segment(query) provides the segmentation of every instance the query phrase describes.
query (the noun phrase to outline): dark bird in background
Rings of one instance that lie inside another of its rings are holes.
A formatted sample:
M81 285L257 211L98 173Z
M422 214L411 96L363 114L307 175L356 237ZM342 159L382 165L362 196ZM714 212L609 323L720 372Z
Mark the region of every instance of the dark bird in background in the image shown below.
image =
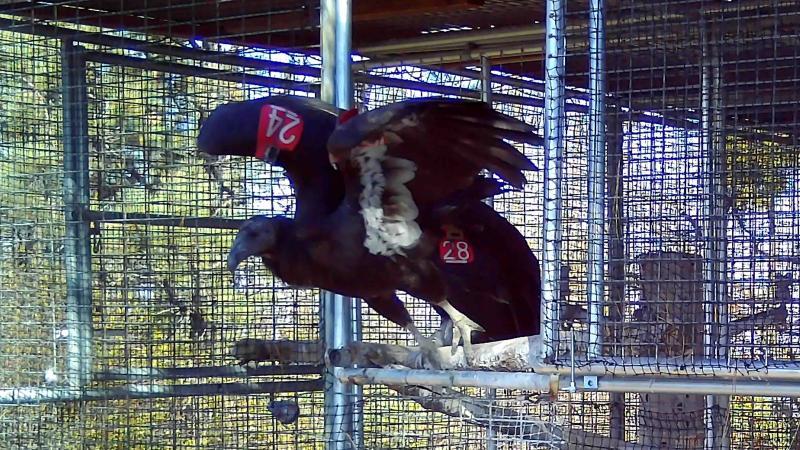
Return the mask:
M477 330L476 343L539 333L540 272L538 262L517 230L480 199L500 193L503 187L498 181L478 175L482 169L489 169L518 189L526 182L521 170L534 170L534 165L503 139L535 143L542 142L529 125L497 112L483 102L434 98L408 100L355 116L313 99L282 96L220 105L204 123L197 141L200 150L207 153L258 157L285 168L297 196L296 218L255 216L241 227L228 258L231 270L248 257L257 254L271 271L288 284L321 288L344 295L363 298L378 313L410 331L431 358L433 344L418 331L395 291L404 291L434 305L443 317L451 319L469 355L472 333ZM337 126L340 114L350 119Z

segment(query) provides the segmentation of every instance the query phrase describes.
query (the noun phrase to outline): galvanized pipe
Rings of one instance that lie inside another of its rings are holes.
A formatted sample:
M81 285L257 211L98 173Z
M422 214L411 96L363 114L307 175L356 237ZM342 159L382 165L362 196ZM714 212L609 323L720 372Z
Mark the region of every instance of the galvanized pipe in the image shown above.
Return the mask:
M66 228L64 249L67 296L66 303L67 354L66 373L69 384L74 388L81 388L91 381L92 359L92 294L91 249L89 223L83 220L81 212L88 206L90 198L89 175L88 112L85 49L69 41L63 41L61 50L62 70L64 169L63 191Z
M334 375L343 382L363 384L404 386L413 385L451 387L489 387L499 389L516 389L544 393L567 389L570 381L559 377L531 373L509 372L411 370L403 369L368 369L334 368ZM584 380L580 379L576 382L579 391L621 392L628 393L697 394L771 396L800 397L800 383L783 381L702 380L646 377L614 377L605 376L598 378L597 388L586 389Z
M731 360L722 360L678 357L672 358L638 357L627 358L617 357L605 357L600 361L576 361L575 374L579 376L601 376L606 375L621 376L641 376L662 377L677 376L708 377L730 379L769 380L792 380L800 383L800 363L777 363L773 362L769 364L759 361ZM533 364L531 368L538 373L568 375L571 370L571 366L564 364L556 366L545 364Z
M482 56L480 60L481 100L492 106L492 86L491 59L487 56ZM490 424L486 431L486 450L495 450L497 447L497 440L496 431L492 426L490 417ZM493 402L496 397L496 389L491 388L487 390L487 400ZM494 198L490 197L484 201L489 205L494 207Z
M93 380L97 382L114 381L125 381L129 382L147 380L166 380L197 378L231 378L288 375L307 375L320 374L324 370L324 366L303 364L304 365L263 365L255 367L242 366L238 365L221 366L159 368L148 367L114 368L94 373Z
M6 31L29 34L92 44L103 47L108 47L163 55L240 67L318 77L320 72L318 68L308 66L247 57L221 52L174 45L161 44L119 36L114 36L93 32L83 32L72 29L18 20L0 18L0 28Z
M633 378L601 377L598 381L598 391L605 392L636 393L683 394L703 395L704 394L729 396L734 395L745 396L784 397L800 397L800 383L781 381L770 382L760 381L704 380L678 379Z
M589 71L590 83L588 170L588 219L587 292L589 327L589 336L587 352L589 359L601 357L602 352L602 342L605 264L605 164L606 142L605 117L606 113L605 97L606 93L605 78L605 21L603 0L590 0L589 25Z
M542 306L543 352L542 357L546 360L554 359L558 341L561 259L561 196L563 176L563 161L565 114L565 0L547 0L546 35L544 129L545 146L544 153L544 222L543 237Z
M485 55L480 58L481 68L480 76L481 84L481 100L491 105L492 101L492 87L491 58Z
M623 328L623 313L625 293L625 268L624 217L623 161L624 129L620 111L615 108L607 108L606 113L607 143L606 158L608 237L608 267L607 271L608 301L609 308L607 318L606 347L613 356L622 353ZM625 432L625 395L618 393L611 393L609 397L610 405L610 434L612 438L624 440Z
M708 358L725 358L727 351L727 333L721 327L728 325L722 320L727 320L727 233L726 212L724 207L725 185L725 141L720 135L723 131L721 108L720 78L720 57L714 36L709 36L711 24L703 22L701 33L702 44L701 93L701 148L704 154L704 195L703 214L705 218L703 278L703 296L705 319L704 356ZM719 436L719 431L727 429L726 424L716 423L721 415L710 414L718 408L728 408L729 398L724 396L710 395L706 398L708 410L706 420L707 426L706 447L710 449L724 449L728 447L728 440L723 436Z
M471 49L463 50L463 49L415 54L402 57L382 59L375 59L360 61L353 64L354 70L364 71L377 68L407 65L434 65L463 62L475 61L479 60L482 56L495 57L493 58L524 56L535 54L541 54L545 49L540 45L521 45L513 47L506 47Z
M157 226L195 228L227 229L238 230L244 222L244 219L233 219L214 217L196 217L190 216L186 217L156 214L90 210L82 210L81 215L82 219L88 222L96 222L117 224L121 225L134 224Z
M322 0L321 5L321 34L322 72L321 99L343 109L351 109L353 104L353 92L351 72L351 0ZM325 404L325 430L327 438L326 450L343 450L351 448L351 442L358 446L362 431L356 428L363 425L360 407L360 390L355 386L342 383L329 369L326 373ZM323 332L326 350L341 349L354 340L360 333L360 324L354 311L359 306L356 299L342 296L329 292L323 291L321 295L321 309Z
M150 383L130 385L121 388L101 389L44 388L37 387L23 388L0 388L0 406L13 405L82 401L148 399L204 396L261 394L266 393L286 393L319 391L323 389L323 379L297 381L230 383L158 385Z
M235 83L241 83L274 88L281 88L313 93L318 91L318 86L313 83L306 83L265 76L212 69L182 64L161 62L146 59L100 52L87 52L86 59L90 61L107 64L138 68L143 70L147 70L213 79Z

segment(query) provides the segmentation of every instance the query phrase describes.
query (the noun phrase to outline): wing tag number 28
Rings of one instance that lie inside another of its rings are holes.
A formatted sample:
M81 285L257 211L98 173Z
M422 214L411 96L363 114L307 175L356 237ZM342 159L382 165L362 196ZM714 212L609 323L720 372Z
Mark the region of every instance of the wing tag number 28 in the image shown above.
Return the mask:
M260 113L256 157L260 158L264 157L268 149L273 148L284 151L293 151L298 144L301 138L304 124L302 118L296 113L285 108L279 106L267 104L262 107Z
M471 245L464 239L463 234L459 231L445 229L446 233L446 237L439 242L439 252L441 260L445 263L450 264L464 264L471 263L474 259L474 251Z

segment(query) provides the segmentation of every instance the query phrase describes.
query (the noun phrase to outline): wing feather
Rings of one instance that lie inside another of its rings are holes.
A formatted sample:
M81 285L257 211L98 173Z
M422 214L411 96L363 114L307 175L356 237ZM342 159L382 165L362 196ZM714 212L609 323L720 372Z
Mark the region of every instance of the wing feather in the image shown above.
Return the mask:
M339 126L328 140L330 162L357 169L343 172L345 177L358 175L358 183L346 182L348 198L358 199L366 230L365 246L373 253L387 255L402 254L416 243L422 235L417 216L427 216L441 202L477 182L481 170L487 170L496 174L514 188L520 189L526 181L523 171L536 170L535 165L507 140L541 145L542 139L530 125L494 110L487 103L460 99L424 98L404 101L379 108L356 116Z

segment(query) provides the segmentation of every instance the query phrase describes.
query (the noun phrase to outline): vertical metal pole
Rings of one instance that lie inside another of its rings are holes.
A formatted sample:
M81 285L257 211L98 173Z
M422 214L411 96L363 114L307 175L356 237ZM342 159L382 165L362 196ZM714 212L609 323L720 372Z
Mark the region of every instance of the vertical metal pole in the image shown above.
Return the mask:
M491 61L489 57L482 55L480 59L481 69L481 100L492 106L492 88ZM496 432L493 426L493 414L490 414L489 425L487 429L486 441L486 450L495 450L497 447L497 437ZM496 398L496 389L492 388L487 390L487 399L492 403ZM494 206L494 199L491 197L485 200L489 206ZM490 411L494 410L493 407Z
M558 340L561 258L561 192L562 188L565 115L564 95L565 87L565 0L547 0L546 15L545 70L544 133L545 140L544 159L545 166L544 177L544 200L542 306L543 342L542 357L551 361L555 359Z
M491 84L492 82L491 67L492 69L490 57L482 55L480 59L481 67L481 100L487 103L492 104L492 89Z
M351 73L351 0L323 0L321 4L321 28L322 74L321 99L343 109L351 109L353 104L353 89ZM361 447L362 428L361 388L340 382L329 370L326 374L325 403L325 430L328 437L326 450L341 450ZM355 299L323 291L321 297L322 322L326 347L327 350L342 348L360 335L360 325L359 302Z
M704 265L704 303L705 321L704 352L706 357L724 359L727 353L727 339L725 327L727 320L727 224L724 202L725 190L726 155L721 94L721 60L715 34L707 29L711 25L707 22L702 24L701 108L702 128L701 139L704 156L704 214L706 222ZM706 449L729 449L725 409L728 409L729 396L709 395L706 399L707 408L706 421L707 426Z
M83 212L89 205L88 116L86 81L86 66L83 47L77 46L71 41L63 41L61 50L62 72L64 169L63 191L65 208L66 234L65 245L65 263L67 294L66 304L67 350L67 379L72 387L83 387L91 380L92 358L92 317L91 248L88 222L83 221Z
M623 121L618 115L619 109L606 109L606 122L608 133L606 166L608 190L608 216L609 220L608 241L609 250L608 275L609 299L608 330L609 345L614 356L622 356L620 351L622 340L622 326L625 290L625 256L623 214L623 156L624 134ZM620 440L624 440L625 434L625 393L610 393L610 437Z
M590 0L589 28L590 104L588 162L588 194L589 208L588 223L589 227L587 289L589 321L589 340L587 352L589 358L599 358L602 353L602 328L604 295L605 191L605 157L606 147L605 112L605 21L604 0Z

